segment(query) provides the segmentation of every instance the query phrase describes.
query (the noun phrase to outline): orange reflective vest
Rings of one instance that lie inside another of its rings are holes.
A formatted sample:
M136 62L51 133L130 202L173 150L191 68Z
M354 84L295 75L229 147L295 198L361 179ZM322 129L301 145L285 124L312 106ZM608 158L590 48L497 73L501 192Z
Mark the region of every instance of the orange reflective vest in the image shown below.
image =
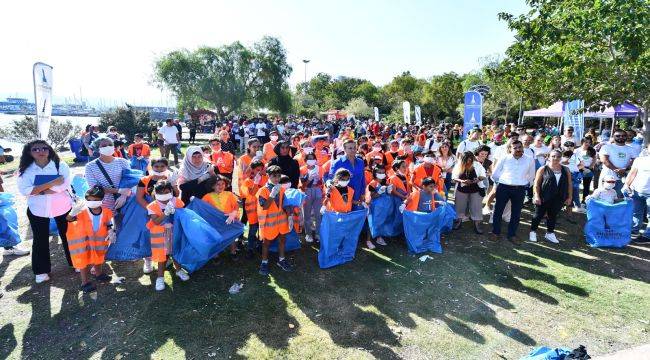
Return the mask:
M398 155L394 157L391 152L388 152L384 153L384 155L386 159L386 171L392 170L392 164L397 157L403 155L403 151L401 150L399 150L397 154Z
M152 220L148 220L146 227L150 230L151 238L151 243L152 261L159 262L163 262L167 261L167 251L165 247L165 228L163 225L155 224ZM147 210L148 210L157 216L163 215L163 210L158 201L154 201L147 206ZM175 208L181 208L185 205L179 198L174 198L169 201L175 201Z
M228 191L225 191L220 194L214 193L216 192L211 192L203 196L202 200L226 214L232 213L233 211L238 210L239 206L237 199L233 193Z
M244 209L246 212L249 225L253 225L258 223L257 208L258 199L257 198L257 193L262 185L259 185L254 182L252 178L249 177L240 182L240 195L244 202ZM269 178L265 175L261 175L261 184L265 184Z
M332 186L329 193L329 196L325 198L325 205L328 211L346 213L352 211L352 205L353 201L354 191L351 187L347 186L347 201L345 201L342 195L336 187Z
M75 269L83 269L90 265L100 265L104 263L105 254L109 244L107 239L109 227L112 221L113 213L108 208L102 208L99 230L96 232L93 231L93 223L89 210L85 210L81 212L76 216L76 220L68 223L68 227L66 233L72 264Z
M419 164L421 165L416 166L411 177L411 183L418 188L422 188L422 181L428 176L424 164ZM437 190L444 193L444 183L441 179L442 170L438 165L432 164L433 169L431 177L436 183Z
M395 175L394 175L389 178L389 185L393 185L394 189L398 190L402 195L406 196L411 193L412 186L408 180L408 177L406 178L407 180L402 180L399 176Z
M319 149L315 149L314 151L316 155L317 160L317 164L320 166L322 166L328 161L331 159L330 155L325 151L321 148L319 151Z
M420 133L417 137L417 142L418 146L423 147L425 146L426 140L426 134L424 133Z
M277 142L270 141L272 142L265 143L263 147L263 152L264 160L267 162L276 157L277 155L274 150L274 149L277 144Z
M257 213L259 225L260 237L262 240L271 241L275 240L280 234L286 234L290 232L287 216L282 207L284 194L284 189L281 189L278 196L278 204L274 199L270 198L270 191L268 187L264 186L258 191L257 196L258 200L257 207ZM264 209L259 202L260 198L268 202L271 202L268 208Z
M408 197L406 201L406 210L413 211L418 211L418 207L421 194L422 190L416 190L412 192L411 192ZM431 206L430 211L434 211L436 207L434 199L432 195L431 202Z
M364 170L364 174L365 182L366 184L370 183L373 179L373 175L371 170L367 168Z
M232 175L234 168L234 156L229 152L219 151L221 152L215 152L210 155L210 159L212 164L218 168L220 174L228 174Z
M128 146L127 151L129 157L138 156L146 157L150 157L151 154L149 145L142 143L140 144L132 144ZM138 147L140 151L139 156L138 154Z

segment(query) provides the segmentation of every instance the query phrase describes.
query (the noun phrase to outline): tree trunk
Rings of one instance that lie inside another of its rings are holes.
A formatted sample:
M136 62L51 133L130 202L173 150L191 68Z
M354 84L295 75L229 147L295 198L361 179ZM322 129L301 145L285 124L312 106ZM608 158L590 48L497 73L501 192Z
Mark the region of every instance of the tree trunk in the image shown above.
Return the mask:
M649 144L650 142L650 125L649 121L650 103L646 103L644 107L643 108L642 121L644 132L644 139L645 145Z

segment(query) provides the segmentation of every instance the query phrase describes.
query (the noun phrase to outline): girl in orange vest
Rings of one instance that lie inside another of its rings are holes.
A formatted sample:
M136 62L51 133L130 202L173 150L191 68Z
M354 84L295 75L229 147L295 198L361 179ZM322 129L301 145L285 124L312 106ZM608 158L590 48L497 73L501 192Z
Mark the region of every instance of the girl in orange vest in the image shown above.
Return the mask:
M221 211L226 215L227 215L226 224L232 224L234 220L239 220L239 205L236 196L231 192L226 190L227 184L231 181L223 175L218 175L207 180L205 186L212 189L213 191L203 196L202 200ZM235 240L230 246L230 255L233 260L237 260L237 244Z
M388 183L385 170L383 165L374 165L372 171L373 179L368 184L366 191L366 202L369 204L375 199L384 194L389 194L392 190L392 186ZM367 243L366 244L369 249L374 249L375 245L373 244L370 231L368 231ZM375 239L377 244L384 246L388 243L380 236Z
M241 181L249 177L251 170L251 163L255 160L260 160L264 165L263 153L260 149L260 141L256 138L250 138L248 141L246 153L238 159L238 165L240 169L239 174L239 180Z
M161 291L165 289L164 274L167 261L167 256L171 254L171 241L173 238L173 221L172 216L177 208L182 208L184 205L182 201L173 195L173 188L171 183L166 180L159 180L154 187L155 200L148 205L147 208L150 219L147 226L151 234L151 240L152 260L158 264L155 286L156 291ZM176 275L183 281L189 280L189 274L174 260L174 266L176 270Z
M415 189L408 197L400 207L400 213L405 210L423 212L433 212L437 206L442 206L444 203L444 198L438 193L436 181L430 177L426 177L422 182L422 189Z
M424 154L423 163L416 166L411 176L411 181L414 186L419 188L423 187L422 182L424 178L429 177L433 179L439 187L438 191L442 193L445 190L444 185L444 180L442 177L442 170L439 166L435 164L435 157L433 151L427 151L423 153Z
M354 192L353 188L349 187L348 185L351 175L347 169L342 168L337 170L332 181L332 186L329 186L326 191L323 208L321 210L323 213L325 210L333 212L347 213L352 210Z
M406 174L407 172L407 165L405 161L401 160L396 160L392 165L394 175L391 176L389 180L389 184L393 186L391 190L390 194L399 198L403 200L406 200L411 191L412 186Z
M111 281L111 276L103 273L102 268L105 254L109 244L115 242L115 233L112 227L113 214L110 209L102 207L102 201L105 194L103 188L99 186L94 186L87 191L85 195L87 209L76 207L67 215L68 227L66 233L73 267L79 271L81 279L81 290L85 293L96 291L96 286L89 279L89 267L94 267L96 280L105 283Z
M279 260L277 265L285 271L292 271L293 267L285 258L285 235L290 232L288 221L288 216L291 212L290 208L286 209L283 207L284 201L284 190L279 183L282 173L281 168L275 164L267 168L268 181L264 187L260 188L257 194L258 201L257 208L257 214L259 223L260 237L263 242L262 253L262 260L259 273L265 276L269 275L268 260L268 256L270 243L274 241L279 241L278 248Z
M250 164L247 177L240 182L240 197L243 203L246 216L246 221L248 225L248 239L247 237L248 246L246 258L252 259L254 255L254 250L260 247L258 232L259 228L257 212L257 193L262 186L267 183L268 177L263 173L264 165L261 160L253 160Z
M275 153L275 148L278 143L279 136L277 130L276 132L275 130L270 132L270 140L269 142L264 144L263 149L264 161L265 159L266 163L278 155Z
M226 178L231 179L233 174L235 162L234 155L229 152L222 151L221 146L221 142L219 138L214 138L210 140L210 147L212 151L210 157L210 161L215 167L215 172L226 177ZM231 181L229 180L228 185L231 185ZM231 186L227 187L231 189Z
M149 159L151 155L150 146L143 142L144 136L140 133L134 135L134 143L129 145L127 148L127 153L129 158L131 159L135 157L139 160L144 160L148 163Z

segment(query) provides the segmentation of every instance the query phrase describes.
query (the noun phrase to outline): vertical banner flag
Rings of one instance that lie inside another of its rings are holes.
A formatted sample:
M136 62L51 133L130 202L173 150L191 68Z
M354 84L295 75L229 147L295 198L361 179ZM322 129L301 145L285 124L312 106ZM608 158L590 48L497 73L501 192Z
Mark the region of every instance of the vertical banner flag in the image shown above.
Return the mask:
M421 110L420 106L416 105L415 104L414 109L416 125L420 126L422 125L421 114Z
M374 107L374 113L375 121L378 122L379 122L379 111L377 107Z
M33 74L34 90L37 124L39 136L41 140L46 140L48 136L50 128L52 108L52 66L39 62L38 62L33 65Z
M463 138L466 138L469 130L474 127L478 125L480 128L482 125L482 97L480 93L476 91L467 91L464 96L464 117L463 134Z
M578 139L582 139L584 134L584 114L583 110L584 106L584 100L574 100L572 101L568 101L565 103L564 116L564 127L565 129L571 125L574 129L574 136ZM576 144L577 147L580 144Z
M411 123L410 118L410 104L408 101L404 101L403 104L403 117L404 121L406 124L410 124Z

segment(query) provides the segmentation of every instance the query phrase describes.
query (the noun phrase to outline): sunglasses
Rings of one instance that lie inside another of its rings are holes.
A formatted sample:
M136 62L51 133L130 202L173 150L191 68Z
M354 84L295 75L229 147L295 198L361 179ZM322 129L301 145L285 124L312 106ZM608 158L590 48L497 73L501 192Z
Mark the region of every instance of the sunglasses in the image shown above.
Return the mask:
M36 147L31 149L31 152L39 153L40 152L49 152L49 148L45 147Z

